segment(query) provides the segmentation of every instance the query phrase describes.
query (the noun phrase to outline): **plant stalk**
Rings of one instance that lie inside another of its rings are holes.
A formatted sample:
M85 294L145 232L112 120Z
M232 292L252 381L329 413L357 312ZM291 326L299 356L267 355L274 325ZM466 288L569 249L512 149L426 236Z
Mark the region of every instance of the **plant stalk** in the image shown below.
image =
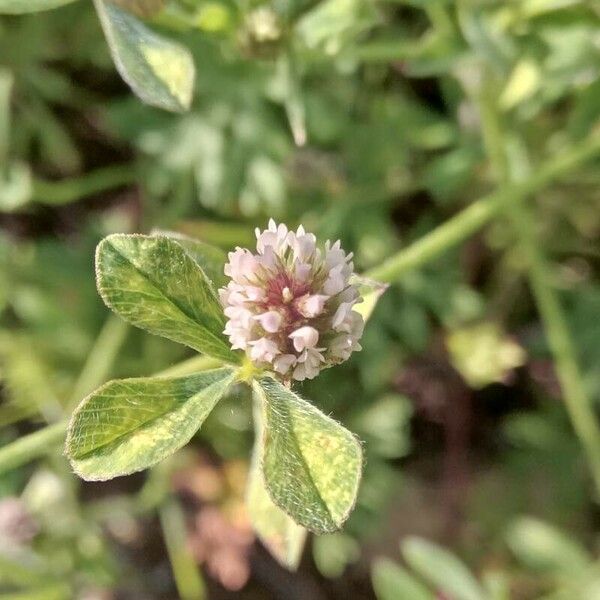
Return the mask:
M538 310L553 358L565 405L574 430L580 441L587 459L596 490L596 497L600 501L600 427L591 401L587 394L577 360L575 348L559 298L551 280L551 269L536 235L536 224L532 209L523 202L523 196L510 194L501 205L510 221L525 259L528 282ZM500 185L510 186L514 178L509 165L501 118L497 104L497 95L491 87L484 87L478 100L480 108L484 141L488 155ZM564 159L556 163L564 164Z
M187 544L185 521L183 511L176 499L172 498L160 507L159 512L160 521L167 550L179 596L183 600L204 600L206 596L206 589L204 581L195 560L190 551Z
M552 160L524 181L508 184L499 190L487 195L476 201L456 215L432 231L390 257L380 265L371 269L364 274L365 277L388 283L396 282L407 272L428 262L475 233L503 210L507 202L514 199L521 200L537 192L566 173L600 153L600 135L593 135Z
M11 72L5 69L0 69L0 177L8 166L8 162L10 138L10 100L13 84L13 78Z
M133 165L117 165L102 168L80 176L59 181L46 181L38 179L34 180L32 200L37 203L52 206L61 206L75 202L87 196L93 195L110 189L133 184L137 181L137 174Z
M66 429L68 421L63 420L20 438L0 449L0 475L8 471L27 463L53 449L64 439Z

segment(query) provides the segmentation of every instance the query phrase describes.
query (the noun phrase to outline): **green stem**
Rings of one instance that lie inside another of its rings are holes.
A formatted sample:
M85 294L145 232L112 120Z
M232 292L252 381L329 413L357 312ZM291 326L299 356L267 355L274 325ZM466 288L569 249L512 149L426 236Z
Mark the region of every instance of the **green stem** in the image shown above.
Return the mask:
M79 177L56 181L35 180L32 198L36 203L53 206L60 206L74 202L88 196L102 192L108 189L114 188L135 183L137 179L136 170L130 165L116 165L102 168Z
M545 330L563 395L566 408L574 430L579 439L587 458L596 489L597 496L600 500L600 428L591 402L586 391L577 361L575 349L558 295L551 282L551 270L536 234L536 222L531 208L524 203L522 197L516 195L507 197L507 202L502 206L510 220L525 259L528 281ZM479 101L484 143L497 177L502 185L510 185L513 178L508 161L501 120L496 101L497 96L492 88L484 89Z
M175 499L171 498L159 509L159 516L164 538L172 568L174 578L179 595L182 600L203 600L206 596L206 590L203 578L187 545L187 540L184 513Z
M209 356L201 355L197 355L165 369L155 374L155 376L166 377L175 377L210 369L217 368L222 365L222 362Z
M456 245L473 234L486 224L499 210L501 198L499 194L492 194L473 203L454 217L450 219L432 231L398 252L379 265L367 271L363 276L382 282L391 283L399 280L405 273L422 265L441 254L452 246Z
M504 209L506 202L512 199L520 200L540 190L575 167L600 153L600 134L589 138L550 161L529 178L521 182L511 184L476 201L452 218L382 263L363 274L368 278L390 283L397 281L407 272L428 262L464 240L476 232Z
M584 385L576 356L576 352L565 315L556 292L552 285L549 266L536 240L531 233L536 229L531 212L517 202L510 210L513 227L518 234L521 245L527 261L528 280L545 330L563 395L566 408L574 430L579 438L588 460L596 488L597 496L600 500L600 430L595 412Z
M11 72L5 69L0 69L0 176L8 164L10 134L10 100L13 83L13 78Z
M0 449L0 474L25 464L31 460L38 457L55 448L64 438L67 425L67 419L46 427L31 434L20 438L6 446Z

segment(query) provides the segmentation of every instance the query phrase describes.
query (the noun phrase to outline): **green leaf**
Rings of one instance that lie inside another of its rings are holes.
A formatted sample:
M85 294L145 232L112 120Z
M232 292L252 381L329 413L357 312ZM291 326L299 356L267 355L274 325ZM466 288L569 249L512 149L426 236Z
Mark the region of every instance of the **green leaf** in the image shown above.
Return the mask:
M165 237L116 234L104 239L98 246L96 254L97 287L106 304L127 321L154 334L166 337L226 362L239 363L240 354L232 351L229 342L222 333L225 323L225 318L214 288L200 267L177 242Z
M235 376L235 369L224 368L177 378L145 378L118 380L109 382L84 399L74 412L69 425L65 447L66 453L75 472L86 480L104 480L142 470L156 464L179 449L189 441L233 381Z
M564 533L548 524L533 518L523 517L514 522L507 533L508 545L520 561L532 570L569 576L584 572L592 565L592 559L586 551L578 542L567 537Z
M151 30L135 17L113 4L104 0L94 0L95 5L117 69L126 82L143 102L169 111L180 112L188 110L191 103L195 77L195 69L192 57L189 51L178 43L161 36Z
M0 0L0 14L22 14L47 10L53 9L65 5L74 1L75 0Z
M386 558L379 558L374 561L372 572L372 580L375 593L378 600L396 600L405 598L412 600L435 600L434 594L428 590L425 586L405 569Z
M524 58L517 63L509 77L504 89L501 94L499 100L499 106L507 111L533 96L542 84L543 76L539 66L532 60L528 58Z
M152 231L152 235L168 237L173 239L183 247L186 251L198 264L216 287L221 287L227 285L228 279L224 274L224 266L227 261L227 254L221 249L194 238L178 232L161 230L157 229Z
M266 487L273 501L299 524L316 533L329 533L340 529L354 507L362 472L362 449L355 436L335 421L270 377L263 377L253 385L257 401L261 403L265 428L263 456L263 471Z
M30 202L33 190L32 175L28 165L20 162L12 162L5 167L3 173L0 169L0 211L5 212L10 212L22 209Z
M306 538L307 530L296 524L292 518L273 503L266 489L261 466L263 459L264 435L261 406L255 401L254 411L255 433L255 442L251 467L249 474L246 501L248 511L253 528L259 538L274 558L288 569L296 570L300 561Z
M437 545L416 537L407 537L401 545L402 554L409 566L425 579L435 586L437 590L449 595L455 600L484 600L485 596L479 584L464 564L454 555Z
M318 570L323 576L332 579L342 577L345 571L349 565L357 562L361 555L359 542L352 537L344 532L337 532L332 534L316 536L312 543L313 559Z

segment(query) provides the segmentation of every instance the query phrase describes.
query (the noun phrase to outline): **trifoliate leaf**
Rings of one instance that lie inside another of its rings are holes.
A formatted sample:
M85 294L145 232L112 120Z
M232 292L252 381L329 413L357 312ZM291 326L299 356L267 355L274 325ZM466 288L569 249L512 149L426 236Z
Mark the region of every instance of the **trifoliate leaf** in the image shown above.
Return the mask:
M188 110L191 103L195 77L195 68L190 52L180 44L159 35L150 29L134 16L115 5L104 0L94 0L95 5L116 66L121 76L143 102L169 111L182 112Z
M348 566L357 562L361 556L360 546L357 540L344 532L336 532L331 534L316 536L313 541L312 546L313 559L318 570L323 576L330 579L334 579L342 577Z
M517 63L509 77L505 87L499 99L499 104L503 109L508 110L514 107L533 96L542 83L543 74L540 68L532 59L524 58Z
M472 388L479 389L495 382L502 382L506 380L514 369L523 365L526 359L525 350L513 339L506 335L500 326L493 322L483 322L451 331L446 338L446 345L453 365Z
M316 533L327 533L339 530L349 515L354 505L362 472L362 449L355 436L335 421L270 377L263 377L254 384L255 399L262 404L264 425L263 472L266 487L273 501L299 524Z
M97 284L99 292L106 304L127 321L154 334L166 337L226 362L239 363L239 353L232 352L228 341L222 333L225 323L225 318L215 290L207 276L181 245L169 238L137 235L114 234L104 239L97 248L96 257Z
M4 167L4 172L0 172L0 211L5 212L20 210L30 202L33 191L33 184L31 170L27 164L19 162L13 162Z
M86 480L104 480L142 470L156 464L179 449L189 441L233 381L236 373L233 369L225 368L177 378L145 378L118 380L109 382L84 399L73 413L67 435L65 450L76 473Z

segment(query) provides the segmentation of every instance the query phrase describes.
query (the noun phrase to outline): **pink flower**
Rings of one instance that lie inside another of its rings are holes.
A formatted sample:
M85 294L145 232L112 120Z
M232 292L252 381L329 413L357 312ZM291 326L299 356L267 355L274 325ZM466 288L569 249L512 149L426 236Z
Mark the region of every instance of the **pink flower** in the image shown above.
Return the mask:
M280 328L283 320L282 314L274 310L270 310L262 314L252 317L257 320L266 332L273 333L277 332Z
M301 352L307 348L314 348L319 338L319 333L315 328L308 326L304 326L292 332L289 336L293 341L294 348L299 352Z
M262 368L272 369L286 379L304 380L314 378L322 369L347 360L353 351L360 350L359 340L363 330L363 318L352 308L361 300L357 287L349 282L353 271L352 255L344 252L339 241L332 244L328 241L323 248L318 248L316 237L301 226L294 232L270 219L268 229L264 231L256 230L257 252L239 248L229 254L229 261L225 267L225 273L232 281L218 292L228 320L224 332L229 338L233 348L245 350L252 361Z
M295 304L297 309L304 317L311 318L318 316L323 311L325 303L328 300L329 296L320 294L313 294L315 295L306 294L296 300Z

